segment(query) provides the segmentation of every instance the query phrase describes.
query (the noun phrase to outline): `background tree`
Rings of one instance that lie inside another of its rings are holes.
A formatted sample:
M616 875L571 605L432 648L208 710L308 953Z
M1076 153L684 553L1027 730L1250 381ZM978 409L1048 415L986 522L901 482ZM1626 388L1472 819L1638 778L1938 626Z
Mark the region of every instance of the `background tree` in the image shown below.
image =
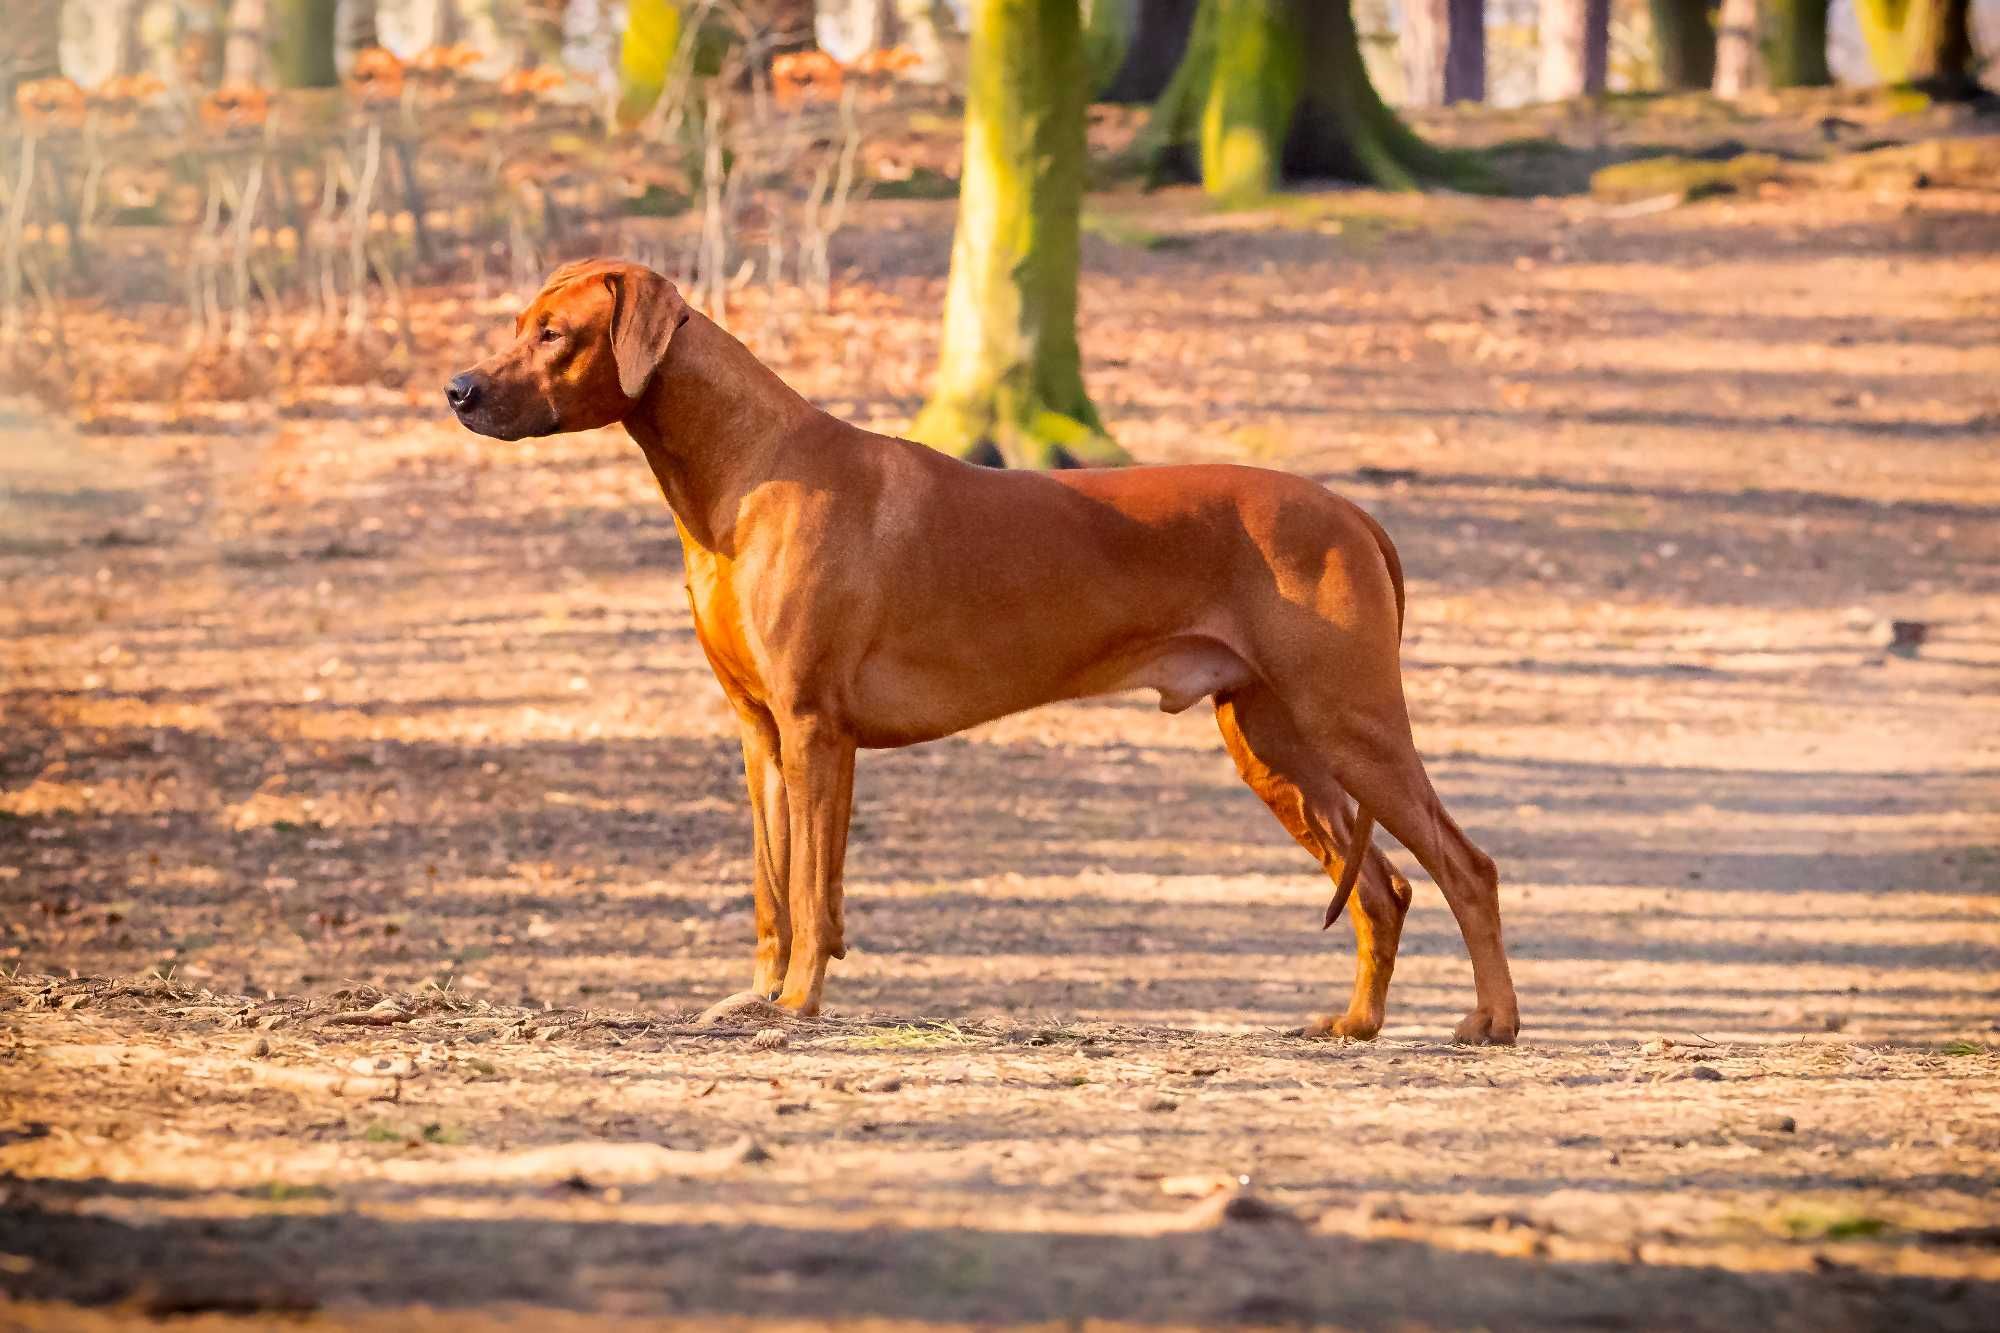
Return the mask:
M1716 29L1710 0L1650 0L1657 68L1662 88L1677 90L1710 88L1714 80L1717 49Z
M349 59L357 52L381 45L378 20L379 12L379 0L344 0L339 7L338 34L338 49Z
M560 64L565 39L564 22L567 0L519 0L518 20L522 35L521 50L524 64L553 65Z
M339 81L335 57L337 49L337 0L272 0L272 66L279 86L299 88L333 86Z
M1779 88L1821 86L1832 83L1827 57L1827 32L1829 0L1766 0L1763 36L1764 63L1770 86Z
M1916 85L1935 96L1954 99L1970 97L1978 91L1970 27L1970 0L1856 0L1856 11L1874 70L1886 83Z
M679 6L670 0L630 0L619 50L619 91L618 120L627 125L635 123L656 103L663 92L681 39L682 15Z
M1541 0L1538 27L1539 64L1538 91L1541 100L1552 101L1599 93L1605 90L1608 69L1610 0Z
M1337 177L1393 189L1417 188L1428 182L1474 187L1484 180L1473 160L1426 145L1383 103L1367 75L1349 0L1202 0L1181 67L1156 106L1148 133L1157 173L1195 160L1205 190L1218 199L1241 202L1265 195L1285 178Z
M0 98L4 98L4 108L0 108L0 117L12 116L14 88L22 83L60 75L61 0L15 0L10 6L3 47L0 47Z
M1123 66L1134 36L1139 18L1139 0L1081 0L1086 64L1093 94L1110 86Z
M1078 0L974 0L966 98L964 158L936 387L912 429L913 438L977 461L1029 468L1120 461L1125 457L1107 437L1084 388L1075 326L1088 90Z
M1485 99L1485 0L1404 0L1402 29L1399 46L1405 72L1407 101L1412 105L1433 106Z
M1100 90L1100 100L1117 102L1153 102L1162 95L1183 63L1200 0L1133 0L1133 23L1121 65L1108 84Z
M262 82L265 66L265 45L267 18L267 0L229 0L223 60L223 83L228 84L255 85Z
M1722 0L1718 16L1713 92L1720 98L1736 98L1760 82L1761 64L1759 34L1761 26L1757 0Z

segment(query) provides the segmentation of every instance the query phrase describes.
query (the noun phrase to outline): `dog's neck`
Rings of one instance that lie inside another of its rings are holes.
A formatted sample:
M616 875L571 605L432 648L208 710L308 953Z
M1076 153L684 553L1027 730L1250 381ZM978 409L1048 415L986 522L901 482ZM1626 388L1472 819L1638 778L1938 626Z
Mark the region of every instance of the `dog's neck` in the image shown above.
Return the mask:
M667 501L685 531L705 549L727 555L736 550L735 529L745 498L774 471L773 455L815 419L831 420L788 386L728 332L698 312L691 311L672 339L665 358L624 424L645 455Z

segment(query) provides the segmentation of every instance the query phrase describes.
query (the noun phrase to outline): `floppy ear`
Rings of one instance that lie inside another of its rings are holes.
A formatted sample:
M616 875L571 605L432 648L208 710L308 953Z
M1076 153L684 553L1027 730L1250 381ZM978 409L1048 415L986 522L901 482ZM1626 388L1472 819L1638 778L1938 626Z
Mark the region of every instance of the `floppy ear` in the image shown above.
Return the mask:
M642 396L665 355L672 336L688 316L687 306L675 288L664 278L651 270L635 266L604 275L614 301L610 340L622 392L633 401Z

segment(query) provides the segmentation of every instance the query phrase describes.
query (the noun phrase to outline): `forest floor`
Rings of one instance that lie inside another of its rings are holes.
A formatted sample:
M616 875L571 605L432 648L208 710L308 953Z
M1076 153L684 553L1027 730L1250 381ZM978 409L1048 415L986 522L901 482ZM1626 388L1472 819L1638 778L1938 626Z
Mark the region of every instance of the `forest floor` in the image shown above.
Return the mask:
M176 400L0 412L0 1216L0 1325L66 1330L298 1320L312 1327L560 1329L679 1317L690 1327L1025 1322L1994 1328L2000 1302L2000 191L1777 180L1677 206L1315 192L1254 213L1214 214L1187 190L1092 196L1081 307L1088 379L1109 425L1140 461L1240 460L1294 469L1352 496L1387 524L1411 576L1405 668L1419 742L1448 805L1497 861L1525 1026L1513 1050L1447 1045L1472 985L1452 918L1421 878L1382 1038L1370 1045L1302 1041L1284 1029L1345 997L1349 939L1316 930L1328 886L1234 775L1203 709L1168 718L1133 696L1047 708L915 750L863 756L849 869L849 941L821 1022L700 1029L692 1016L749 981L749 831L732 723L689 629L671 521L632 445L612 431L502 445L446 420L436 384L501 336L520 294L413 293L426 335L388 386L310 383ZM745 291L727 321L822 406L885 430L908 421L931 367L953 205L878 201L859 210L832 311L777 310ZM100 314L91 339L135 375L164 362L134 324Z

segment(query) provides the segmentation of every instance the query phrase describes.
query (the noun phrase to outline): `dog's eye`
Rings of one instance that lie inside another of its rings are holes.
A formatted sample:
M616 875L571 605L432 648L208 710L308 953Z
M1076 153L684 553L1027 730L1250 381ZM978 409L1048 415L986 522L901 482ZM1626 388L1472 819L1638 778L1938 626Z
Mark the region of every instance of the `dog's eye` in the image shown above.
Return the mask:
M541 332L539 341L545 344L559 341L563 336L562 332L553 327L544 327Z

